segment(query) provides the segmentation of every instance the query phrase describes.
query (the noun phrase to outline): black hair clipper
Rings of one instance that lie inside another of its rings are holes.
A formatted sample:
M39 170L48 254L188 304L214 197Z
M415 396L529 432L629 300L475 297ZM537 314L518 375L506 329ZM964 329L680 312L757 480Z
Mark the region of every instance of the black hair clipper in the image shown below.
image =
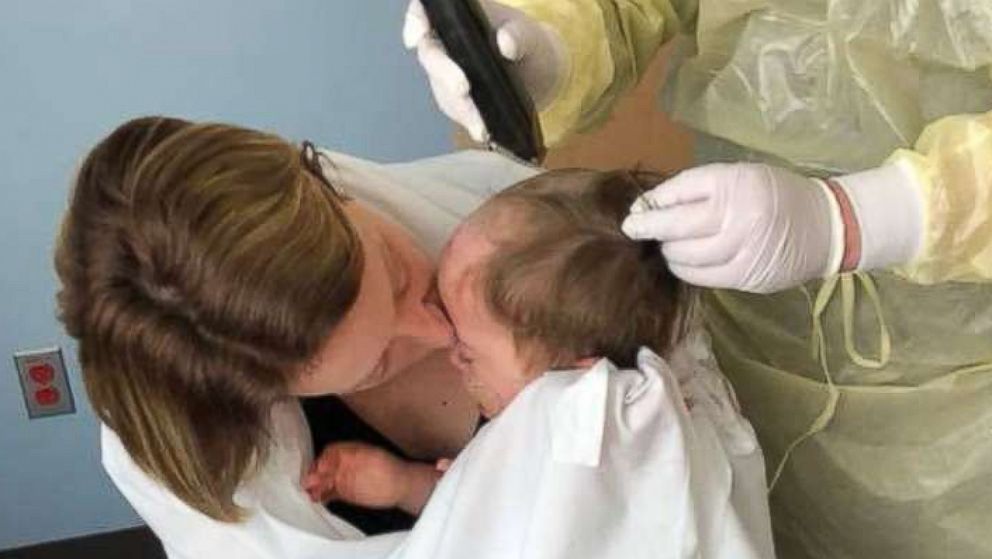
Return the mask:
M421 0L429 22L452 60L465 72L470 85L470 94L488 129L492 144L528 162L538 163L543 159L545 151L539 123L533 103L514 74L507 69L507 62L499 52L494 31L489 25L487 17L476 0Z

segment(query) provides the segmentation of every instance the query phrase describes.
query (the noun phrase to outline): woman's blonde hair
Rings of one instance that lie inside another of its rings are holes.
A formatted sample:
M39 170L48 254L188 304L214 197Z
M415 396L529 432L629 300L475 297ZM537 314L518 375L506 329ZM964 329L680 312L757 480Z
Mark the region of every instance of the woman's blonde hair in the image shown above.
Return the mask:
M343 212L342 199L319 174L313 150L304 158L299 148L274 135L221 124L196 124L172 118L151 117L132 120L119 127L91 151L79 171L57 245L55 263L62 286L57 299L66 330L79 341L79 354L89 398L101 420L114 430L136 463L190 506L217 520L234 521L242 515L233 498L236 488L265 457L272 404L288 396L289 382L313 356L357 298L363 262L360 240Z

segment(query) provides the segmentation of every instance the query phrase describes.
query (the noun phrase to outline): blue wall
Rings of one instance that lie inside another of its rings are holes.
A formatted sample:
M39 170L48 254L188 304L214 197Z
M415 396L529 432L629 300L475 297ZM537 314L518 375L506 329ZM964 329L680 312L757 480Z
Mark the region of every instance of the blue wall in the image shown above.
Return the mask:
M374 159L399 160L444 152L448 146L448 126L433 106L413 55L404 51L399 37L406 0L299 0L272 2L257 0L86 0L10 0L0 3L0 339L0 549L127 527L140 523L100 469L96 423L85 398L73 346L54 318L55 277L50 263L53 239L75 165L90 146L128 117L155 113L232 122L272 131ZM27 421L11 357L16 349L63 345L79 410L75 415Z

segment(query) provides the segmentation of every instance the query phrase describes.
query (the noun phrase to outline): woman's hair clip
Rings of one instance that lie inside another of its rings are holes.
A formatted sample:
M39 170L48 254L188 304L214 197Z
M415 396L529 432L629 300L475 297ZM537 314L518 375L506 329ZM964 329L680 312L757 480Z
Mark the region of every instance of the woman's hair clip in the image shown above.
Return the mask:
M320 161L325 158L333 167L333 162L317 149L312 142L306 140L302 142L301 155L301 160L304 168L320 181L326 188L340 200L345 201L350 200L350 197L343 191L335 186L325 175Z

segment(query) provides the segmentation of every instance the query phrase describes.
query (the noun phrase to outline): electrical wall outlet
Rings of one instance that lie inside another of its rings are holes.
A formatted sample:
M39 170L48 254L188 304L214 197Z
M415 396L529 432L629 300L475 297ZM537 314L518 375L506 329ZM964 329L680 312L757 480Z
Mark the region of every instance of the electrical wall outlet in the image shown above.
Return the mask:
M61 349L56 347L42 349L16 352L14 358L29 418L33 419L58 415L75 413L74 400L68 380Z

